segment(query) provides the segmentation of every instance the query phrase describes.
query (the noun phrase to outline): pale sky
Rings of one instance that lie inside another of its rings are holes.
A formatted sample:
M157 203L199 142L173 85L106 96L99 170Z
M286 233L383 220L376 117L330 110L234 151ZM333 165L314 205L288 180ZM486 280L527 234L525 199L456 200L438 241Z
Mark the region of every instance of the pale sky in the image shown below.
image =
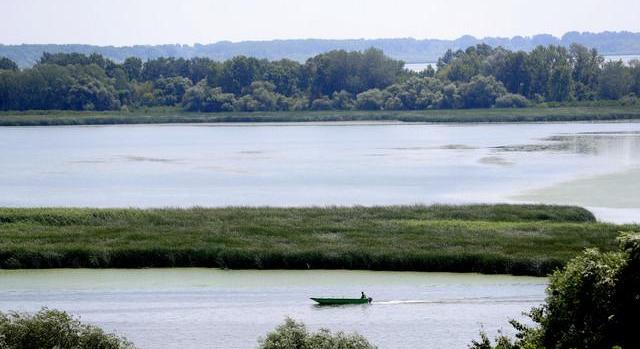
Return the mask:
M38 43L77 43L106 45L210 43L225 40L236 41L305 38L340 39L349 38L398 38L402 37L452 39L468 34L478 37L528 35L547 33L559 36L568 31L625 31L640 32L640 0L403 0L375 0L365 1L343 0L63 0L0 0L0 44Z

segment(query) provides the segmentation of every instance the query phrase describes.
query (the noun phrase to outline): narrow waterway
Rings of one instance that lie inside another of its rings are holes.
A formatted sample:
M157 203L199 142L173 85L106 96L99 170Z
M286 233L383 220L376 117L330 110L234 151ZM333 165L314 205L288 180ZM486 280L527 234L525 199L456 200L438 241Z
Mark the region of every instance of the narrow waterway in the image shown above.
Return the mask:
M258 339L281 323L287 316L304 322L312 329L324 328L359 332L382 349L403 348L464 348L483 330L494 336L500 328L510 335L509 319L524 319L521 313L543 302L546 278L469 274L349 271L235 271L211 269L162 269L116 270L63 269L59 270L0 270L0 310L36 311L42 307L66 310L86 321L125 336L141 348L195 348L255 348ZM317 307L308 297L315 296L358 297L362 290L374 299L371 305Z

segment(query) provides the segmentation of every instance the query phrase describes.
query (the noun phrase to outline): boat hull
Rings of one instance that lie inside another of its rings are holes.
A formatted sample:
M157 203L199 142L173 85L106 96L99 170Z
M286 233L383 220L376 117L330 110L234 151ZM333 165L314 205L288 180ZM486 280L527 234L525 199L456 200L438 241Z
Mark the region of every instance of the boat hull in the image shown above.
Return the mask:
M316 302L320 305L336 305L359 304L367 304L371 303L372 299L368 298L361 299L363 298L310 298Z

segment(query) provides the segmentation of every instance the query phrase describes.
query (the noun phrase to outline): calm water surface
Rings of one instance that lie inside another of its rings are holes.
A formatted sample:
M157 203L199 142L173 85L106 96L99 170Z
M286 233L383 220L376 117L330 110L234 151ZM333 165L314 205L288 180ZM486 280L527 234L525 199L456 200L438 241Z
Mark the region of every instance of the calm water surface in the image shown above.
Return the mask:
M406 63L405 68L412 71L419 72L423 71L429 67L432 67L433 69L437 69L437 62L421 62L419 63ZM605 61L621 61L626 64L629 64L633 60L640 60L640 55L605 55L604 57Z
M407 124L160 125L73 127L0 127L0 206L64 206L133 207L259 205L286 206L331 205L372 205L430 203L508 202L515 201L577 204L591 208L601 219L625 222L640 220L640 186L637 174L640 167L640 123L617 123L471 124L422 125ZM579 185L581 180L589 181L601 190L592 192L589 185Z
M466 348L482 328L492 336L501 328L508 334L512 333L507 321L512 318L523 319L522 312L543 302L546 279L542 278L468 274L349 271L226 271L211 269L80 270L36 270L0 271L0 310L36 311L44 306L65 310L89 322L126 336L141 348L255 348L258 339L283 321L286 316L303 321L313 329L323 328L360 332L382 349L397 348ZM374 304L337 307L317 307L307 297L316 296L359 296L361 290L374 298Z

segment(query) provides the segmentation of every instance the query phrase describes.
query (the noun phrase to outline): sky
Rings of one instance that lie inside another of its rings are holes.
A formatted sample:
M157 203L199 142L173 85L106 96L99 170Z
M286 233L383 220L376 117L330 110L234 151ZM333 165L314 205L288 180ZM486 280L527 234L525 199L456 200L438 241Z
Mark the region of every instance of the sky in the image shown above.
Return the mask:
M640 32L640 0L378 0L361 1L347 0L81 0L0 0L0 44L45 43L65 44L74 43L120 46L138 44L178 44L209 43L226 40L232 41L313 38L331 39L362 38L424 38L453 39L468 34L481 38L489 36L509 37L518 35L527 36L544 33L560 36L569 31L625 31Z

